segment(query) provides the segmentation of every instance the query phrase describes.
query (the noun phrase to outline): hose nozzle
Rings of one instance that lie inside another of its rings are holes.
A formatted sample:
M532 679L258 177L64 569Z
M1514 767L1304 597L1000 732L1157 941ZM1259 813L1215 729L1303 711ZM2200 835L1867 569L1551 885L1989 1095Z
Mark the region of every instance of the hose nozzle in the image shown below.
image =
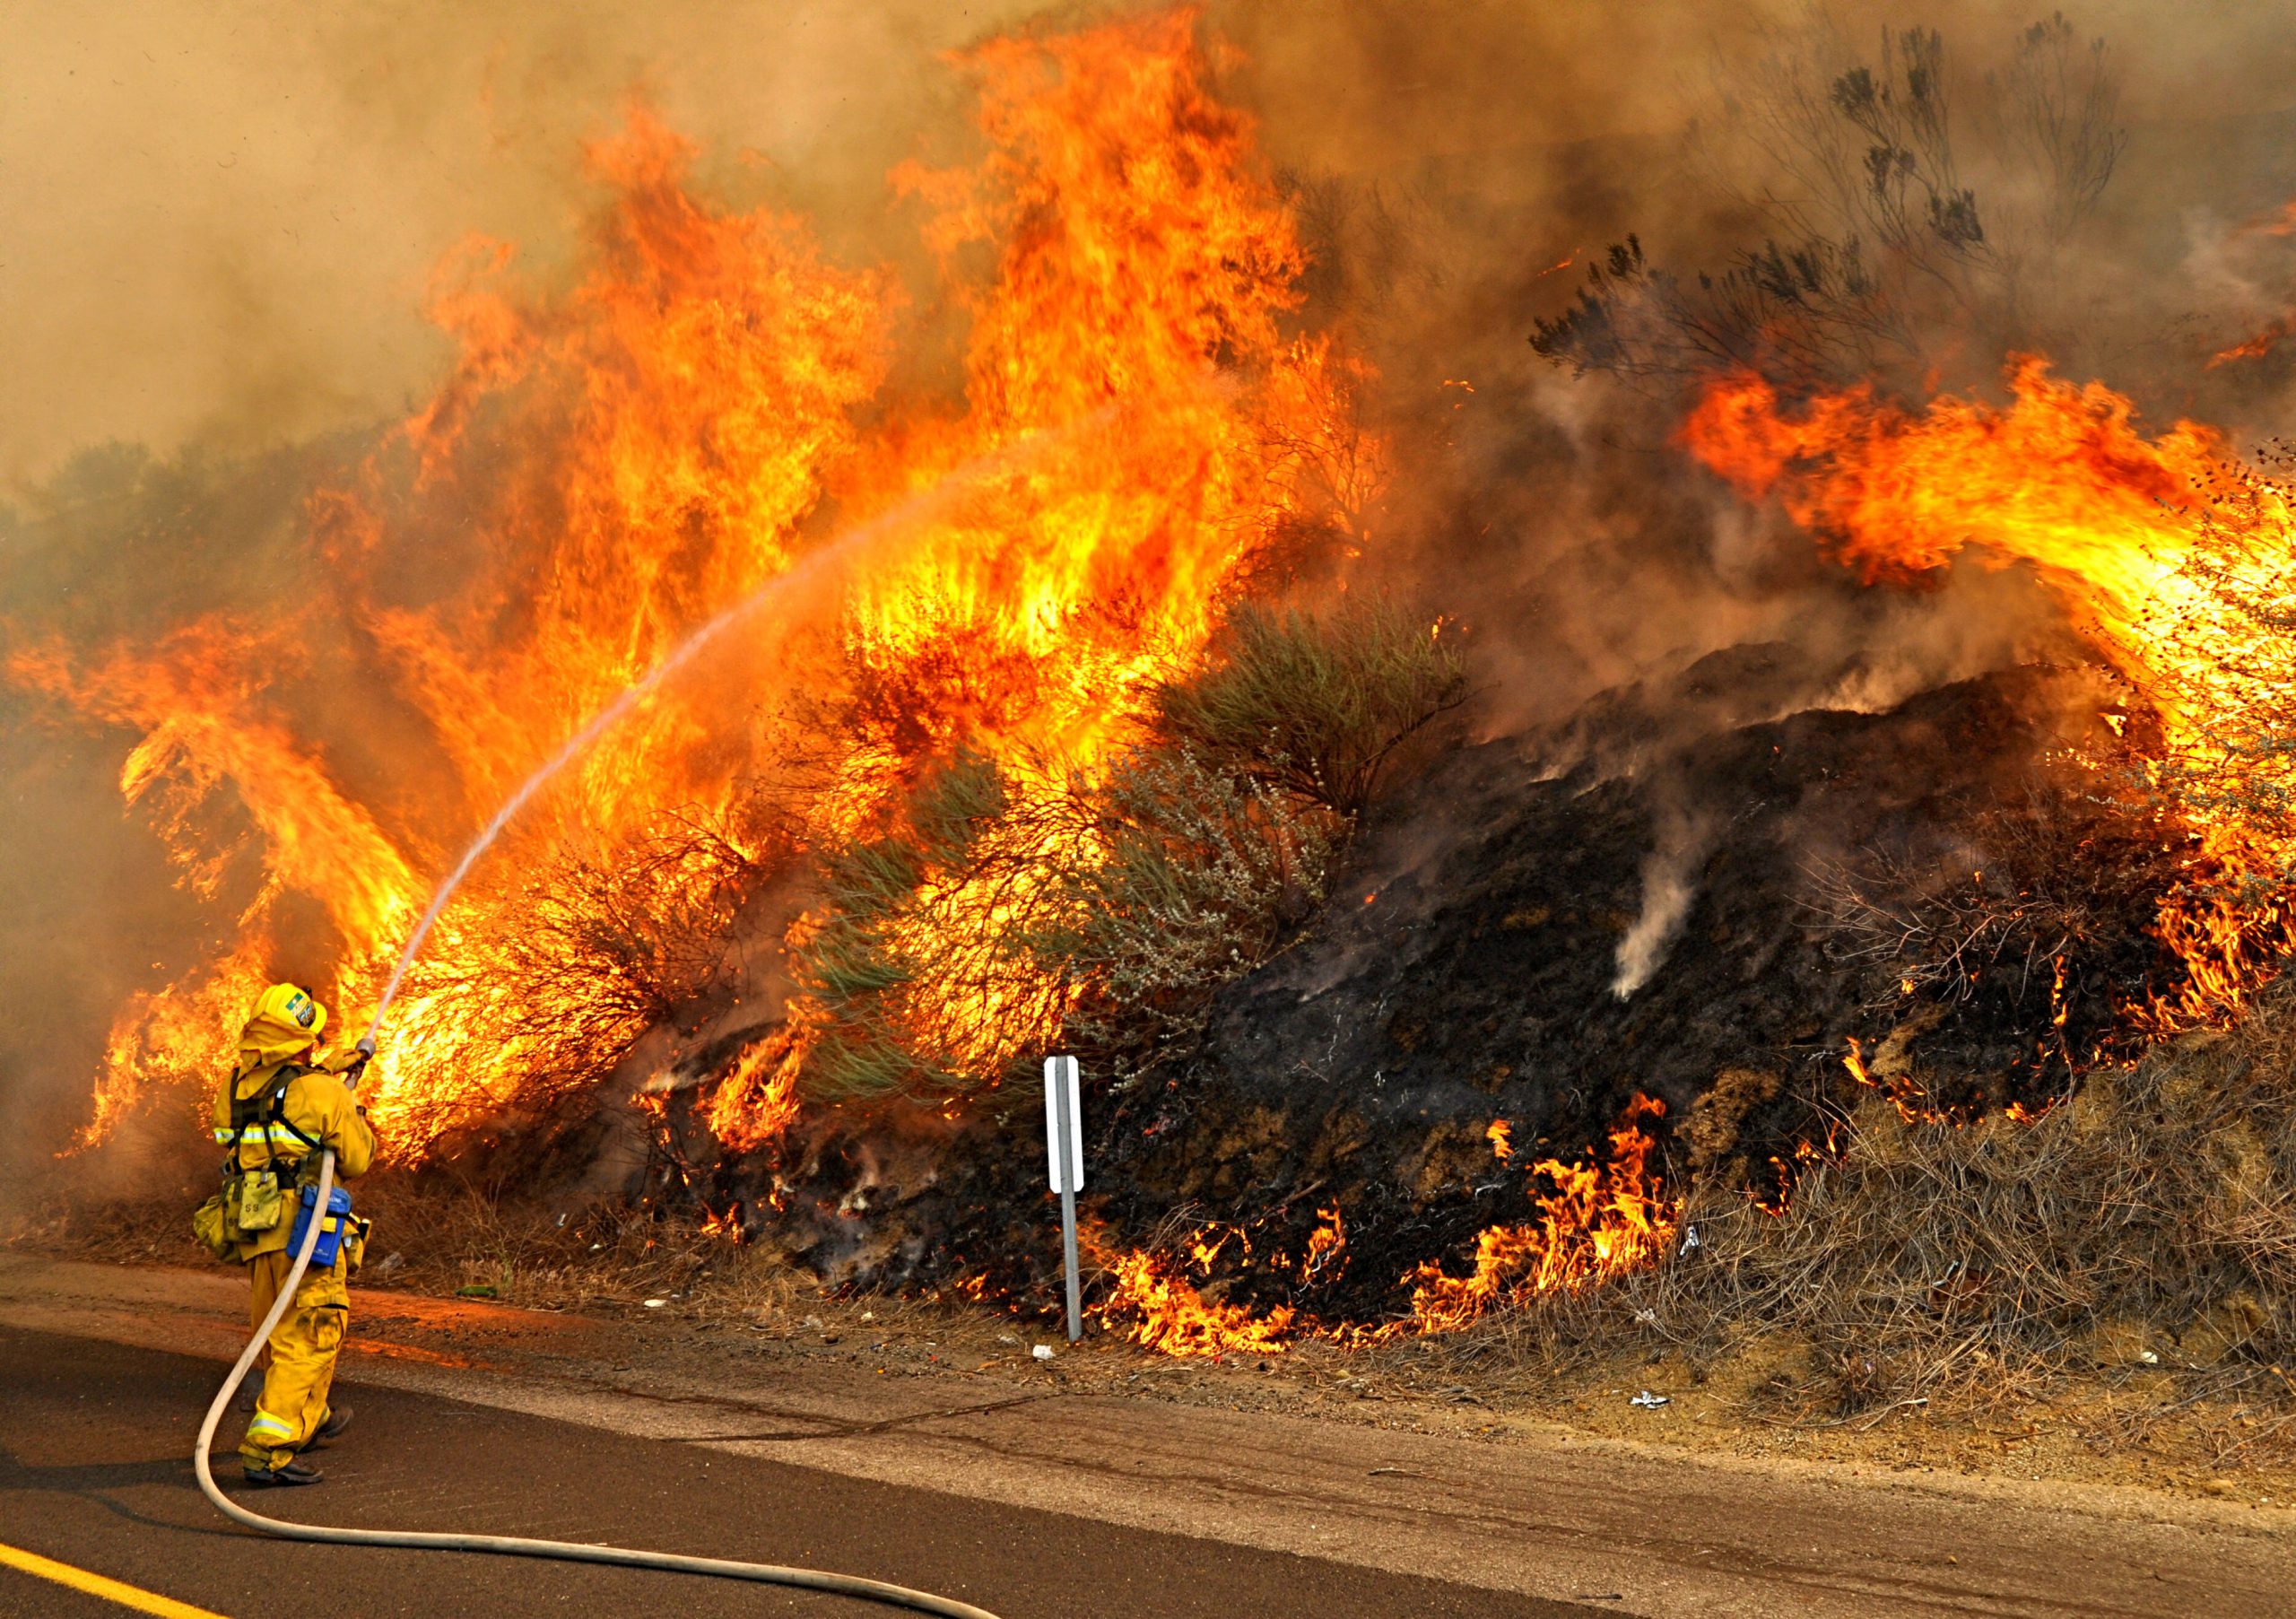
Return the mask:
M370 1031L357 1042L355 1049L362 1058L371 1059L377 1053L377 1041L374 1034Z

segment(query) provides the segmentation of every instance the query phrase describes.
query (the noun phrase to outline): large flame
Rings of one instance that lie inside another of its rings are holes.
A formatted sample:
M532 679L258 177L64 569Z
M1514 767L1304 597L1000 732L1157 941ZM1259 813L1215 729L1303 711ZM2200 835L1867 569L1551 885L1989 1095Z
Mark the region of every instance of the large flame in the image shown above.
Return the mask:
M2028 356L2011 366L2006 407L1943 396L1911 413L1862 388L1787 405L1764 379L1745 372L1712 380L1683 429L1686 447L1751 500L1772 500L1869 580L1918 581L1965 550L1989 565L2032 567L2165 727L2161 770L2206 787L2182 800L2205 836L2195 863L2264 877L2280 869L2288 852L2237 806L2279 796L2285 785L2266 778L2283 750L2271 740L2296 678L2296 656L2281 624L2296 521L2287 491L2239 466L2214 431L2184 421L2150 438L2137 427L2132 402L2098 382L2077 387L2051 377L2044 362ZM2169 1023L2209 1019L2239 1005L2286 929L2283 901L2253 884L2241 900L2172 895L2161 918L2161 937L2185 961L2187 981L2152 1013Z
M309 554L329 584L246 622L209 617L146 644L19 648L13 679L135 738L121 786L149 805L190 886L240 907L232 936L205 963L124 1006L110 1042L92 1140L155 1078L189 1106L224 1068L236 1015L269 974L313 966L280 945L278 901L316 901L331 920L337 1028L362 1021L438 871L535 765L707 621L870 519L910 511L877 546L693 677L654 694L539 798L448 907L400 1002L370 1087L370 1110L397 1153L416 1157L456 1125L547 1097L551 1056L567 1036L609 1046L660 1020L657 981L693 965L653 961L603 997L523 971L571 926L562 863L587 857L610 923L635 883L656 915L705 915L743 903L740 872L882 829L924 773L961 748L986 753L1023 784L1099 765L1150 679L1200 649L1253 552L1301 524L1350 535L1379 475L1379 451L1352 421L1360 370L1326 337L1289 332L1305 261L1291 213L1255 155L1250 121L1213 97L1189 13L984 46L956 61L978 88L979 161L893 176L948 283L929 303L968 318L961 398L926 383L937 344L890 271L831 264L799 218L713 206L689 181L693 148L642 108L587 157L608 197L570 288L524 284L508 244L472 241L439 266L429 309L460 352L439 391L353 473L312 502ZM1049 1034L1065 1007L1059 985L990 979L943 953L927 1013L977 1071ZM799 997L770 1036L725 1061L705 1116L729 1147L755 1147L788 1121L817 1016ZM351 736L327 719L331 687L358 681L396 705L388 736ZM961 884L928 895L918 914L957 920L1003 902ZM233 849L256 847L253 895Z
M188 625L143 655L113 647L81 665L54 643L20 650L8 660L9 676L101 721L141 733L121 766L120 788L129 803L145 803L188 888L209 898L219 894L250 840L259 866L230 941L210 963L161 989L139 992L120 1010L107 1041L83 1145L101 1139L155 1082L192 1092L213 1080L248 1005L268 981L267 941L282 900L301 894L324 905L350 961L370 965L411 922L419 903L413 873L371 814L344 795L316 756L263 700L264 686L302 657L289 639L222 619ZM204 812L209 795L225 781L234 784L252 837L222 835Z
M1817 396L1790 410L1765 379L1743 372L1710 382L1682 431L1691 452L1752 499L1773 498L1868 579L1911 580L1940 569L1965 547L1977 546L1996 566L2020 561L2034 565L2103 631L2102 645L2134 674L2150 675L2155 641L2146 634L2165 593L2174 592L2190 541L2189 511L2225 465L2222 443L2209 429L2183 422L2155 440L2136 431L2131 402L2096 382L2080 388L2051 378L2043 361L2024 358L2009 373L2012 403L2004 409L1947 396L1912 414L1863 388Z

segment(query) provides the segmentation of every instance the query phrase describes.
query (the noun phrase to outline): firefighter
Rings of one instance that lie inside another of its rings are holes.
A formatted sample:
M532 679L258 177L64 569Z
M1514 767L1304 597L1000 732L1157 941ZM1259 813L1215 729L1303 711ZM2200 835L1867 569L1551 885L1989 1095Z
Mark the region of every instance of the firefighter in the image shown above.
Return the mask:
M257 998L239 1038L232 1079L218 1096L213 1116L215 1141L233 1149L225 1167L237 1258L247 1265L250 1282L250 1324L261 1325L292 1266L297 1207L301 1188L316 1181L321 1148L335 1150L337 1177L347 1181L365 1172L375 1157L377 1140L344 1076L356 1077L371 1049L366 1041L355 1054L321 1058L315 1050L327 1017L324 1007L295 984L274 984ZM323 1475L299 1453L339 1436L351 1420L348 1406L330 1406L329 1389L348 1319L347 1271L357 1264L362 1241L355 1234L337 1242L332 1262L322 1268L316 1259L267 1342L269 1367L240 1450L245 1481L252 1485L316 1484Z

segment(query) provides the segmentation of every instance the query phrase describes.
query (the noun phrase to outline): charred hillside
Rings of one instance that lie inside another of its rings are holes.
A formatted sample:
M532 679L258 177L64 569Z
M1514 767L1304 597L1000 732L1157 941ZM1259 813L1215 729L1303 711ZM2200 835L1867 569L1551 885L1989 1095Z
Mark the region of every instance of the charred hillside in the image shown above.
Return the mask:
M2117 746L2109 690L2092 672L2021 668L1926 692L1880 713L1817 706L1747 721L1810 689L1810 672L1777 648L1709 657L1679 678L1611 695L1570 732L1508 738L1456 751L1375 812L1328 903L1270 963L1220 993L1199 1044L1100 1094L1087 1209L1127 1245L1214 1222L1239 1233L1205 1291L1358 1321L1395 1315L1412 1267L1472 1254L1478 1232L1537 1216L1541 1159L1585 1161L1640 1094L1664 1104L1656 1167L1672 1188L1707 1175L1768 1192L1859 1089L1844 1058L1861 1049L1873 1079L1917 1109L1994 1107L2057 1095L2171 970L2149 929L2175 871L2159 832L2104 803L2066 750ZM1023 1086L996 1125L909 1155L905 1176L881 1145L862 1156L833 1133L809 1154L810 1252L861 1275L946 1280L987 1270L997 1289L1032 1287L1024 1253L1048 1267L1034 1099ZM1346 1260L1303 1270L1310 1236L1344 1209ZM1622 963L1648 944L1647 978L1622 995Z

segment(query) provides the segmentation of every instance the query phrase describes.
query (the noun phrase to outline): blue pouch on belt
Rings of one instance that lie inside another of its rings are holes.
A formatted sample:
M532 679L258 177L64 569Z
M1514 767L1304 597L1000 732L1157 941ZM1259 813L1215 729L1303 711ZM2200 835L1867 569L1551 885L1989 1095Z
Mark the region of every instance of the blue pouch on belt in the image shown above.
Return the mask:
M326 1214L309 1264L313 1270L330 1268L335 1264L344 1231L349 1223L352 1204L350 1193L339 1186L330 1188ZM307 1184L300 1188L297 1214L291 1234L288 1251L291 1255L300 1251L317 1206L317 1186Z

